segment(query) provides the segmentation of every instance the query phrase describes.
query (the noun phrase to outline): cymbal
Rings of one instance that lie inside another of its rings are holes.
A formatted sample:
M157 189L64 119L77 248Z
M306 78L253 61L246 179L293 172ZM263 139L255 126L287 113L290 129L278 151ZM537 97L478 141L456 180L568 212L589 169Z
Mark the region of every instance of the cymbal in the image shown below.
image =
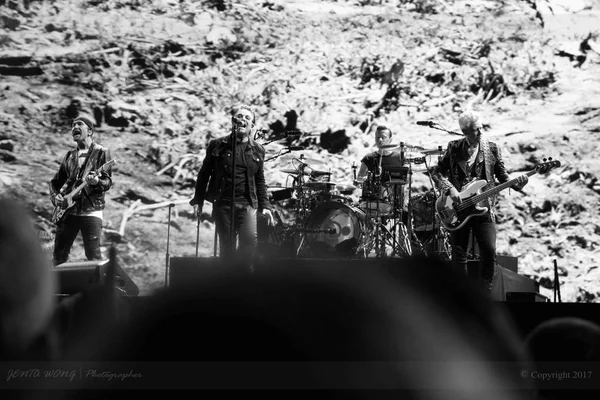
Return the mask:
M267 191L269 192L273 192L281 190L293 190L293 188L285 187L280 187L277 186L273 187L267 187Z
M339 184L341 185L336 185L336 190L337 188L340 192L341 193L350 193L357 189L357 187L353 185L348 184L344 185L345 184Z
M392 144L384 145L380 146L381 149L385 149L385 150L398 148L402 146L400 145L403 144L405 151L408 149L417 150L424 150L424 148L420 146L407 144L407 143L398 143L396 144Z
M307 164L322 165L326 165L326 162L317 159L306 157L302 155L298 156L290 154L285 154L280 157L281 160L286 161L301 161Z
M406 160L407 159L418 158L423 157L423 153L419 152L404 152L404 156Z
M298 170L294 169L280 169L279 171L289 174L294 175L300 175L300 174L309 176L310 174L306 172L302 172Z

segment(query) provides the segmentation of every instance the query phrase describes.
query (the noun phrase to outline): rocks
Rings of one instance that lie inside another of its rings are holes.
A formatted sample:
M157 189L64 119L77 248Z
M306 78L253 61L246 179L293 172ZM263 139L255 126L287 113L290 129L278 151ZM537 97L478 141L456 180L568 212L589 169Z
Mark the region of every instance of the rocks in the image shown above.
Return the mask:
M2 139L4 140L0 140L0 149L3 150L10 151L8 152L13 152L14 150L14 142L10 140Z

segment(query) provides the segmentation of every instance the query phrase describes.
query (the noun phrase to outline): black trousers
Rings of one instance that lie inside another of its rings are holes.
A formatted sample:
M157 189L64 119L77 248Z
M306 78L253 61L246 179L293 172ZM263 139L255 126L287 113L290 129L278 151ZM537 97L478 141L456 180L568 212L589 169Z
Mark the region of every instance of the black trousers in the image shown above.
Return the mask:
M257 210L249 205L234 204L234 229L235 237L232 239L237 243L239 238L239 246L236 246L237 251L232 254L232 246L230 238L231 214L231 205L219 205L217 204L213 206L213 217L215 221L215 226L220 242L220 257L229 259L233 256L251 263L254 259L257 243Z
M452 264L462 272L467 273L467 263L470 234L476 239L479 250L481 261L481 279L484 285L490 286L493 278L496 260L496 224L489 214L486 215L473 217L461 228L455 231L452 231L450 236L452 251Z
M100 246L100 241L102 226L102 221L100 218L88 216L75 216L68 213L58 225L56 231L53 258L54 265L58 265L67 261L70 253L71 248L76 238L77 234L81 231L86 258L89 260L101 260L102 256Z

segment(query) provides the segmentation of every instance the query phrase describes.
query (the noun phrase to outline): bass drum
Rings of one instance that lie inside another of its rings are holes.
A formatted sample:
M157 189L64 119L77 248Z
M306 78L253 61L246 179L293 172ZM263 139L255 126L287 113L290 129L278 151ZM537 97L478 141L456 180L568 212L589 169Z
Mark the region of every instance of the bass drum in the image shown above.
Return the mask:
M330 256L335 257L355 255L363 243L366 234L365 217L365 213L359 209L349 205L339 202L328 202L320 205L314 209L306 220L305 231L304 255L315 257L325 257Z

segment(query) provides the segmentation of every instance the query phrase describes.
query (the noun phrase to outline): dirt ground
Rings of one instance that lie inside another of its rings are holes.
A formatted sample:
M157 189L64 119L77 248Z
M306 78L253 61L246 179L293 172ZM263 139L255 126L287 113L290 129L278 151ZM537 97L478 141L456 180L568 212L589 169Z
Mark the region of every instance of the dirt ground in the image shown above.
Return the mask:
M502 191L499 210L498 253L518 257L519 272L540 282L542 294L553 299L554 263L558 266L563 302L596 302L600 294L598 260L600 242L599 197L600 48L598 34L600 2L537 1L539 14L525 1L320 1L224 2L226 10L218 10L218 2L146 1L73 1L33 1L27 10L19 0L0 7L0 70L1 76L0 191L29 204L49 251L52 232L47 184L70 144L69 125L73 109L98 117L97 141L110 149L117 162L113 170L115 185L107 194L104 228L105 255L111 242L117 246L119 262L146 295L163 286L168 257L195 256L213 255L214 226L208 219L197 226L187 202L192 196L194 179L209 139L226 134L230 128L227 110L243 101L257 107L259 126L270 134L286 123L286 113L294 109L305 151L293 153L320 161L318 168L329 170L334 183L352 183L352 166L373 148L373 137L365 126L384 125L392 127L395 141L432 150L457 137L446 132L415 124L420 120L435 121L448 130L458 131L457 116L470 106L484 115L486 136L500 145L512 176L530 171L546 157L561 161L561 166L545 175L533 175L523 193ZM288 176L279 170L292 167L289 158L277 157L267 162L265 175L270 186L288 186ZM328 133L342 130L349 141L339 149L324 150ZM412 188L416 194L431 188L425 174L415 173ZM72 261L85 259L79 238L72 251ZM280 144L264 144L269 157L276 157ZM125 218L134 205L138 211Z

